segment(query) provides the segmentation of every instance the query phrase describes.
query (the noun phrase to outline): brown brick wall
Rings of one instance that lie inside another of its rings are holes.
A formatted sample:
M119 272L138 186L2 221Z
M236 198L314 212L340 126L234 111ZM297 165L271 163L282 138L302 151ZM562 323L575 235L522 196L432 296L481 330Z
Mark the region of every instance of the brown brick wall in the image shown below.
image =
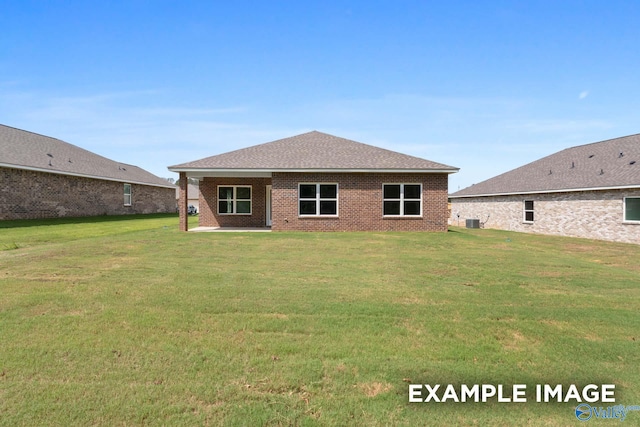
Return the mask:
M199 209L199 225L210 227L265 227L266 223L266 186L271 184L271 178L214 178L206 177L200 184ZM240 185L245 186L250 185L252 188L252 215L219 215L217 205L218 200L217 191L219 185Z
M466 198L452 199L451 225L458 225L457 214L460 214L460 226L465 226L465 218L476 218L486 222L485 227L524 232L579 237L640 244L640 224L623 223L623 197L640 197L640 189L625 189L627 190L582 191L559 193ZM524 223L523 217L524 200L534 200L534 223Z
M168 213L176 211L175 189L132 184L132 206L124 206L124 183L79 177L7 168L0 168L0 220L27 219L88 216L156 213Z
M264 227L266 222L266 186L272 183L272 213L274 231L296 230L301 231L446 231L448 224L448 174L317 174L295 173L274 173L272 179L264 178L205 178L200 184L200 196L199 225L215 227ZM423 183L423 218L382 218L382 183ZM300 182L315 183L339 183L338 206L339 217L335 218L311 218L298 216L298 186ZM252 185L252 215L217 215L217 189L218 185Z
M378 174L374 173L332 174L273 173L273 182L273 230L330 231L446 231L448 218L447 203L448 175L444 174ZM423 183L423 218L382 218L382 183ZM298 216L298 186L300 182L313 183L339 183L338 203L338 218L311 218Z

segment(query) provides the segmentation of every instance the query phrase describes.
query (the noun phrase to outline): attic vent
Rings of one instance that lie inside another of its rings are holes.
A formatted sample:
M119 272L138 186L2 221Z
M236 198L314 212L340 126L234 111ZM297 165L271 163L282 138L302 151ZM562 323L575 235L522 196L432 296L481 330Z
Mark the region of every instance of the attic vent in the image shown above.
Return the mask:
M47 157L48 156L51 158L53 158L53 155L49 153L47 153Z
M550 168L549 173L550 176L552 174L552 170Z
M572 162L571 167L571 169L575 168L575 164L576 163Z
M603 169L601 169L600 174L600 175L604 175L604 173Z
M593 153L592 155L589 155L588 158L593 158L594 157Z
M624 153L622 152L619 153L619 158L620 158L624 157Z
M72 163L71 159L69 158L68 162L71 163Z
M633 165L637 163L636 162L635 159L633 162L632 160L629 164L629 165Z

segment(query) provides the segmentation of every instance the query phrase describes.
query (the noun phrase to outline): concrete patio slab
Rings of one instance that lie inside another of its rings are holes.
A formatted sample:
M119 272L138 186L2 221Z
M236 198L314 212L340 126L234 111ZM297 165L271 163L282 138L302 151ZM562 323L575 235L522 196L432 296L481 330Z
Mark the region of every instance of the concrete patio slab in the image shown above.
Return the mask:
M267 227L254 228L250 227L202 227L198 227L192 228L187 231L192 232L271 232L271 228Z

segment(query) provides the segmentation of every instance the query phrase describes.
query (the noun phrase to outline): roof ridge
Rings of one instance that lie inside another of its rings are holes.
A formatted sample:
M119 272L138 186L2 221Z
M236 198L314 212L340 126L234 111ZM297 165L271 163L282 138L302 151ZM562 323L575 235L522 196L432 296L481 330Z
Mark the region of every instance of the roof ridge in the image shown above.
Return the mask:
M567 150L575 148L584 147L591 145L599 144L627 138L634 137L640 137L640 133L635 133L637 134L632 134L620 137L605 139L605 140L582 144L570 147L568 147L561 151Z
M1 124L0 125L0 126L19 131L42 137L51 139L63 142L67 142L58 138L47 135L42 134L35 132L19 128L7 125Z
M94 155L113 163L135 167L140 167L135 165L122 162L112 159L95 152L82 147L59 138L54 137L14 127L6 125L0 124L1 126L23 132L57 141L66 144L90 154L90 155Z
M330 137L347 141L365 146L379 150L381 150L398 155L398 154L420 160L428 160L423 158L409 154L403 153L386 148L377 146L352 139L338 136L321 131L313 130L314 131L307 132L289 137L273 141L274 142L285 139L292 139L297 138L304 135L315 133ZM431 161L434 163L438 163L440 162L435 162Z

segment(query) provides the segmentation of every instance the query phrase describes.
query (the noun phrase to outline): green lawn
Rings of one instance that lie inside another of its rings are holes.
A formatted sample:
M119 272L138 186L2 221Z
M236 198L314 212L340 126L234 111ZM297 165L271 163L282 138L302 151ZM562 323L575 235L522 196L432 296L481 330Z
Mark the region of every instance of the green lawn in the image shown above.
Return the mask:
M176 216L152 216L43 221L0 222L0 425L367 425L584 425L574 417L575 403L534 403L533 392L526 403L408 403L409 384L526 384L529 391L537 384L616 384L616 404L640 405L640 246L454 227L449 233L180 233ZM640 425L640 412L629 412L624 425ZM588 425L619 425L617 420L591 420Z

